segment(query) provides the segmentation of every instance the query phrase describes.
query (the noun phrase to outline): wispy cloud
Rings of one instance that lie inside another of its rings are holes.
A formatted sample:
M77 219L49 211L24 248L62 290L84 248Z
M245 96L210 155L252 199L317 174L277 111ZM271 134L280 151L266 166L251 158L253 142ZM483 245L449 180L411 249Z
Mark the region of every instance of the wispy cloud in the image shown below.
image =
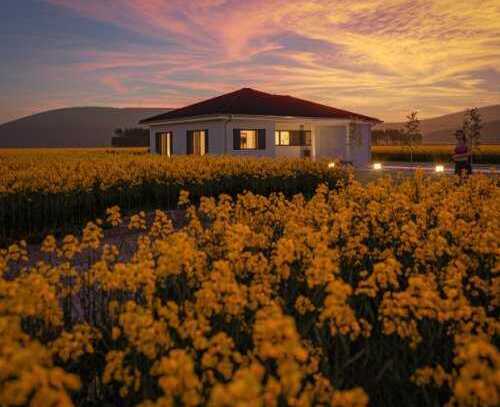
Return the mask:
M117 49L81 48L60 51L73 54L73 61L59 68L77 72L103 86L108 94L105 98L121 104L135 104L142 99L163 105L181 104L243 86L255 86L269 91L284 92L379 116L388 120L400 118L410 109L419 109L424 117L473 105L500 102L500 71L500 1L484 0L473 4L468 0L362 0L306 0L123 0L119 2L98 0L46 0L50 4L84 17L150 38L152 43L121 44Z

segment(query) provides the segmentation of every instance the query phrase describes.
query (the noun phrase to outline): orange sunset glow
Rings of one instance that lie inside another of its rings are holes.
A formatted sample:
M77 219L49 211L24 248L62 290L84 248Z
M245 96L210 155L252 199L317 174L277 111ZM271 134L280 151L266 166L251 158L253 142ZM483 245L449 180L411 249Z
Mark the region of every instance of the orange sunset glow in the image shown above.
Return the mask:
M490 105L500 102L500 3L496 0L473 2L462 0L425 0L411 1L389 0L334 1L320 0L299 1L293 0L122 0L118 1L83 0L7 1L2 12L11 17L0 29L4 59L0 81L0 122L33 112L72 105L150 106L176 107L245 86L255 87L267 91L293 95L391 120L402 120L409 110L418 110L423 117L440 115L475 105Z

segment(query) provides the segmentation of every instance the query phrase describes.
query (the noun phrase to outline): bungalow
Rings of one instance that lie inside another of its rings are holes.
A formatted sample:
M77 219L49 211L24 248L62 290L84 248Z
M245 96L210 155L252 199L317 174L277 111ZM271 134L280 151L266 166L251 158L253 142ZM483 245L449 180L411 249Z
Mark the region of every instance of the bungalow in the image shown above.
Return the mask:
M150 152L168 156L180 154L202 155L209 154L227 154L243 156L292 157L311 158L335 158L360 166L366 165L370 162L371 127L381 121L371 117L288 96L270 94L246 88L142 120L140 124L150 127Z

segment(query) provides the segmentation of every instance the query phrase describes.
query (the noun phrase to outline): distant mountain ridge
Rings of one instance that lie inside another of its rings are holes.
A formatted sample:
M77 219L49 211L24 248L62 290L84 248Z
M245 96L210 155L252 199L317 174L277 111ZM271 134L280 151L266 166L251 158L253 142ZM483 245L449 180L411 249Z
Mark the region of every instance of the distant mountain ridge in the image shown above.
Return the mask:
M116 128L123 128L138 127L139 120L172 110L167 108L123 108L101 107L71 107L43 112L5 123L0 126L0 148L11 147L104 147L111 146L111 139Z
M465 111L462 111L433 118L425 119L421 119L421 129L423 136L423 143L430 144L443 144L455 142L454 132L462 126ZM484 144L500 144L500 105L493 105L479 108L481 116L483 127L481 132L482 136L481 142ZM400 129L404 127L405 122L397 123L384 123L375 127L377 129Z

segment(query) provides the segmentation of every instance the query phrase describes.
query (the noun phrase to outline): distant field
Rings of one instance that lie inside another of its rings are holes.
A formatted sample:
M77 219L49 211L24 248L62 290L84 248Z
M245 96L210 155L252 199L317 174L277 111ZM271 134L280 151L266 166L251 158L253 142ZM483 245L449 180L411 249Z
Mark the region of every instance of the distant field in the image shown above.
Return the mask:
M416 148L413 155L413 161L420 162L426 162L433 161L446 162L450 161L454 150L454 145L443 145L421 145ZM410 153L407 147L401 146L372 146L372 159L382 161L410 161ZM474 153L473 161L476 163L489 164L500 164L500 145L482 145L479 150Z
M63 155L67 158L69 154L73 153L80 158L86 154L98 154L102 153L109 154L143 154L148 151L148 147L130 147L120 148L110 147L80 148L76 147L74 148L0 148L0 157L13 156L17 157L22 156L37 157L42 155L46 156Z
M27 158L64 156L66 160L72 157L76 159L81 159L85 157L106 155L107 156L116 154L123 155L142 155L148 152L148 147L132 147L124 148L102 147L100 148L0 148L0 159L3 157L23 157ZM448 144L419 145L413 155L413 161L418 162L449 162L453 153L454 145ZM380 161L410 161L410 154L408 149L403 146L393 146L384 145L382 146L372 146L372 159ZM482 164L500 164L500 144L482 145L479 150L474 153L474 162Z

